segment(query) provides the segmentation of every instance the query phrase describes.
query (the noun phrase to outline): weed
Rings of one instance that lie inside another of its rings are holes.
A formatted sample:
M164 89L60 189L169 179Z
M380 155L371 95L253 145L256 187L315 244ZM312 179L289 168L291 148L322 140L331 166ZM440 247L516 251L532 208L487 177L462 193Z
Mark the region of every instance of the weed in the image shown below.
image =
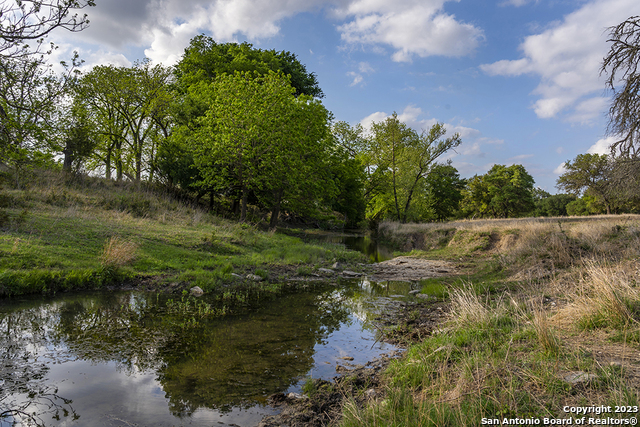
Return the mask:
M551 328L548 323L546 314L540 311L536 310L533 316L533 324L539 344L540 344L546 354L555 356L559 354L560 350L560 342Z
M481 303L479 298L470 285L460 289L454 289L450 291L451 301L451 306L450 315L454 323L460 327L484 325L488 324L490 318L490 314L486 307Z
M103 268L118 268L129 264L134 260L136 255L137 245L131 241L127 241L116 236L109 239L105 244L100 258L101 264Z

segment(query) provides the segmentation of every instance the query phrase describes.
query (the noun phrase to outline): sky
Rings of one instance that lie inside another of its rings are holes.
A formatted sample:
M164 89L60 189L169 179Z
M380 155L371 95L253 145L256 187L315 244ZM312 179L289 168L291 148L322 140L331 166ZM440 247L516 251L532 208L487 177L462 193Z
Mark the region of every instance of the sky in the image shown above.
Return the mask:
M201 33L212 37L217 42L248 42L258 48L292 51L310 72L314 72L325 95L322 102L336 120L367 126L396 112L400 119L419 132L438 122L444 123L449 135L459 132L463 144L439 160L451 159L463 178L485 173L495 164L522 164L534 178L537 186L553 194L564 162L586 152L605 154L615 138L606 135L607 113L610 101L599 67L608 50L608 28L640 13L638 0L164 0L96 0L96 7L85 9L91 26L80 33L56 32L50 37L59 47L55 54L60 60L68 59L75 49L84 61L83 71L102 64L128 66L144 58L169 66L179 61L191 38Z

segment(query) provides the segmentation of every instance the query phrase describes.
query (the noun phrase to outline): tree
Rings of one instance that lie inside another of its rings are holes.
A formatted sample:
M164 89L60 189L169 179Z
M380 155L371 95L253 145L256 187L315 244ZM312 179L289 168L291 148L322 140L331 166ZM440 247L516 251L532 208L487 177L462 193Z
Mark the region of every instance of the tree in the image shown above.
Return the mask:
M171 95L169 89L171 70L161 65L151 66L149 61L144 61L131 67L97 66L82 78L75 91L77 102L83 103L89 111L100 140L96 150L96 156L100 163L104 165L106 178L111 178L112 169L115 165L117 181L126 176L133 181L140 181L144 172L147 174L148 180L152 182L155 171L155 160L159 142L169 137Z
M438 123L419 134L398 119L397 113L381 122L373 123L372 128L372 135L367 159L370 178L375 184L375 195L372 191L369 203L370 217L374 218L382 214L388 213L396 219L405 222L410 218L412 203L419 193L431 166L442 154L458 146L461 142L459 135L455 134L447 139L441 139L447 133L443 125Z
M71 31L80 31L87 27L89 23L86 15L81 17L71 12L95 5L94 0L18 0L14 1L8 0L0 4L0 156L6 160L8 156L25 148L26 143L33 142L41 124L50 125L53 105L62 95L73 76L73 70L78 64L76 54L66 72L59 78L46 71L46 59L55 47L52 43L46 51L43 47L45 38L55 29L62 28ZM42 134L50 133L43 130Z
M323 94L318 84L317 79L314 73L309 73L304 65L300 63L295 54L287 51L281 51L256 49L250 43L216 43L211 37L200 35L193 38L184 53L182 58L175 67L176 85L181 93L187 93L189 87L200 82L211 83L221 74L227 74L232 75L236 72L251 72L261 76L267 75L270 71L283 73L290 76L290 83L295 89L295 96L303 94L322 99Z
M608 52L603 61L601 72L607 74L606 87L613 92L613 99L609 111L608 134L621 138L612 145L612 151L617 150L623 157L637 158L640 140L640 16L633 16L616 26L610 27L610 37L608 41L612 43ZM622 83L622 87L618 87L618 83Z
M318 162L323 158L326 151L323 146L329 115L320 102L304 95L296 97L287 77L273 72L261 77L249 72L231 75L221 74L200 95L208 107L205 116L197 121L199 126L192 139L190 147L194 154L194 161L203 179L201 185L214 187L220 189L228 187L231 182L238 187L241 197L241 222L246 220L248 197L253 193L271 206L271 226L275 228L283 202L294 209L302 207L295 202L306 196L319 195L325 186L330 184L319 178L324 171Z
M462 192L466 185L466 181L460 178L459 174L456 168L451 165L450 159L446 164L437 164L433 165L425 179L425 185L428 196L430 207L433 214L433 218L437 221L443 221L452 217L459 208L459 205L463 197Z
M535 200L535 210L534 215L539 216L551 217L558 216L564 216L568 215L567 208L568 205L577 200L576 196L568 194L561 194L551 195L547 192L547 197Z
M91 124L88 118L87 111L78 105L73 105L64 125L61 136L62 138L61 145L59 149L64 155L63 170L70 172L77 173L81 170L85 161L93 154L94 148L96 143Z
M468 181L467 186L463 193L463 209L467 215L486 217L504 218L521 216L531 212L534 208L533 188L534 182L533 177L527 173L526 169L521 165L504 166L495 164L485 175L475 176Z
M565 167L566 171L558 178L556 187L579 197L584 194L593 195L604 204L607 214L611 214L613 199L609 193L608 188L608 179L611 167L608 155L590 154L579 154L574 160L565 162Z
M241 205L239 186L230 176L225 178L227 185L217 185L206 188L204 182L214 183L201 176L200 169L195 166L191 150L195 142L194 135L199 132L200 120L208 111L211 106L208 99L201 96L218 77L224 75L232 75L236 72L251 72L253 76L265 76L272 72L280 72L290 76L290 84L294 87L296 96L303 95L322 97L322 92L318 85L315 74L308 72L293 53L258 49L247 43L217 43L210 37L201 35L193 38L174 70L174 101L171 114L174 120L174 124L170 138L164 141L168 146L159 146L159 164L161 176L184 190L196 190L198 198L207 193L211 195L209 202L212 209L215 194L232 198L236 207Z

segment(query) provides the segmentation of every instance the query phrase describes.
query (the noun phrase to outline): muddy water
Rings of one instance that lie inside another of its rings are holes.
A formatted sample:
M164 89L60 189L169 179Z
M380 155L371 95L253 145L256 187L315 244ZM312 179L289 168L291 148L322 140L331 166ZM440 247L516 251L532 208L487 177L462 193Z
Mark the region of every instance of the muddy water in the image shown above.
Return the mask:
M265 402L272 393L299 391L306 377L332 378L341 357L354 357L353 364L363 364L382 353L394 350L392 346L378 342L369 320L388 305L397 304L410 289L409 283L379 285L361 281L332 286L320 285L311 290L281 296L237 315L220 318L204 318L178 306L191 300L176 298L169 309L166 296L148 293L126 292L63 295L50 299L25 299L0 302L0 412L18 409L25 413L35 413L46 426L167 426L256 425L263 416L275 412ZM12 417L0 418L0 425L11 425Z

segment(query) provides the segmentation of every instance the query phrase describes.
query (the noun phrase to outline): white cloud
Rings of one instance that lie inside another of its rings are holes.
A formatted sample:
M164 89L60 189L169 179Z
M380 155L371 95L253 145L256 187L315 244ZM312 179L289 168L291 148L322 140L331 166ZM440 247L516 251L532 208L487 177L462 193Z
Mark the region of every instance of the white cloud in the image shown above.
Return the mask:
M209 33L218 42L226 42L235 41L242 34L250 40L272 37L279 33L279 21L303 12L310 11L334 2L326 0L137 0L110 0L97 2L97 6L87 10L91 22L89 28L73 35L72 39L117 49L127 46L146 47L145 54L155 62L162 62L168 65L176 62L182 54L190 39L201 33ZM61 35L70 41L70 35Z
M399 62L409 62L414 55L422 57L437 55L459 57L472 53L484 38L482 30L470 24L457 21L455 16L447 14L443 11L444 5L448 0L403 0L394 2L378 0L354 0L343 7L335 9L335 14L343 19L352 18L352 20L338 27L343 40L350 44L373 45L376 49L386 45L394 49L392 60Z
M553 173L557 175L561 175L567 171L566 168L566 163L564 162L554 169Z
M379 122L384 121L388 117L390 117L390 115L384 112L375 112L364 118L360 122L360 123L366 132L370 132L373 122Z
M350 86L354 86L357 85L363 81L363 77L361 74L354 72L349 72L348 71L347 76L353 77L353 80Z
M362 83L364 79L363 74L369 74L375 71L373 67L367 62L360 62L358 65L359 72L352 71L347 73L348 76L353 77L353 80L350 86L354 86Z
M539 118L552 118L570 110L566 120L583 123L588 122L603 113L607 100L601 97L604 87L603 81L599 78L599 68L608 48L606 29L628 18L629 11L637 7L637 0L593 0L541 33L527 37L520 47L524 57L516 60L503 60L490 64L481 65L481 70L490 75L515 76L530 74L540 77L540 83L534 93L540 97L532 106Z
M604 138L599 140L588 149L586 153L593 154L610 154L610 146L617 141L617 137L610 137Z
M218 43L235 41L242 36L252 41L275 36L279 33L281 21L303 12L326 10L339 20L338 28L345 42L369 45L377 52L384 52L389 46L394 50L393 59L397 61L409 61L415 55L423 57L432 55L463 56L473 52L483 39L482 30L470 24L461 22L443 10L445 2L454 0L401 0L394 2L373 0L115 0L97 2L97 6L88 10L91 25L87 30L73 35L73 40L107 47L105 51L130 46L143 47L146 55L156 63L173 64L179 59L191 38L200 33L210 34ZM363 63L359 74L371 72L370 65ZM72 40L68 33L63 40Z

